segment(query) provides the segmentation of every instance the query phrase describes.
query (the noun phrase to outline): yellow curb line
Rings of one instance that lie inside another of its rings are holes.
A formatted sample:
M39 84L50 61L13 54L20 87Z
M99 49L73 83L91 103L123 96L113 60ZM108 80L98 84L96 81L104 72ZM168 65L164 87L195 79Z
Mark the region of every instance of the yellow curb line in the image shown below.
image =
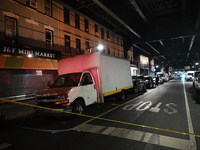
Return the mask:
M18 104L22 105L26 105L27 106L39 108L43 109L56 111L64 113L76 115L90 118L95 119L96 119L112 122L123 124L134 126L136 126L146 128L153 129L157 130L170 132L182 134L187 135L192 135L198 137L200 137L200 134L196 134L185 132L173 130L168 129L160 128L144 125L137 124L126 122L115 120L109 119L98 117L82 114L81 114L70 112L54 109L46 107L39 106L31 104L20 102L4 99L0 98L0 101L4 101L5 102Z

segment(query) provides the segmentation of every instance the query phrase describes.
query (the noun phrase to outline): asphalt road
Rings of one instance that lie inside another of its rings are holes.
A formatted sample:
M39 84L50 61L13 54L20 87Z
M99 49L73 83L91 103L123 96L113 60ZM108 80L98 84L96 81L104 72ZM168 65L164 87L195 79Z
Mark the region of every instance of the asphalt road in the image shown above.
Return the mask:
M172 80L153 89L148 89L147 92L136 95L130 93L125 101L122 102L116 101L112 98L108 98L104 104L96 104L86 108L85 116L79 117L66 116L58 117L47 117L36 115L29 118L15 120L0 128L0 150L13 150L17 149L24 150L46 149L53 150L69 149L78 150L146 150L171 150L175 149L188 150L196 150L200 149L200 130L199 126L200 122L199 118L200 112L200 96L196 95L192 88L192 82L187 82L180 80Z

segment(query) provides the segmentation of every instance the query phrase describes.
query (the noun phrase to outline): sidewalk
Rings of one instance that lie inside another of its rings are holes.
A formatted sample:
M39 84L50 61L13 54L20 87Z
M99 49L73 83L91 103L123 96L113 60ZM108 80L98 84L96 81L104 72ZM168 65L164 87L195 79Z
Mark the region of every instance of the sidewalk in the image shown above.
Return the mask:
M12 103L0 103L0 114L3 118L5 115L5 121L16 119L18 118L27 116L33 114L35 112L33 107L29 106L23 105ZM19 101L23 103L34 104L34 99L29 100ZM1 121L4 119L0 118L0 122Z

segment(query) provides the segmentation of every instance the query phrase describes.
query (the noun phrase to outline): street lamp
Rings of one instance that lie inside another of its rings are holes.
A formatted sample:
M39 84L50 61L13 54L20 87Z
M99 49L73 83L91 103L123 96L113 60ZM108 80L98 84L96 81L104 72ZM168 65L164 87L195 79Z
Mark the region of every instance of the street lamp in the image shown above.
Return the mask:
M101 51L105 48L104 47L102 44L99 44L97 47L98 50Z
M99 44L97 47L98 50L101 51L105 48L104 47L102 44Z

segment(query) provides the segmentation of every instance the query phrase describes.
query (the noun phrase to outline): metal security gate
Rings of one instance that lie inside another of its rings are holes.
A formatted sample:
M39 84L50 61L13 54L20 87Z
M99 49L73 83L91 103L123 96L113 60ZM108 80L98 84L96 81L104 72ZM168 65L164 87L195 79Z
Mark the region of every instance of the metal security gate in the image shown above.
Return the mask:
M57 76L57 70L39 70L39 72L38 74L38 70L33 70L5 69L0 69L0 98L4 98L16 100L21 100L33 97L37 91L44 89L48 87L48 83L49 81L52 82Z

